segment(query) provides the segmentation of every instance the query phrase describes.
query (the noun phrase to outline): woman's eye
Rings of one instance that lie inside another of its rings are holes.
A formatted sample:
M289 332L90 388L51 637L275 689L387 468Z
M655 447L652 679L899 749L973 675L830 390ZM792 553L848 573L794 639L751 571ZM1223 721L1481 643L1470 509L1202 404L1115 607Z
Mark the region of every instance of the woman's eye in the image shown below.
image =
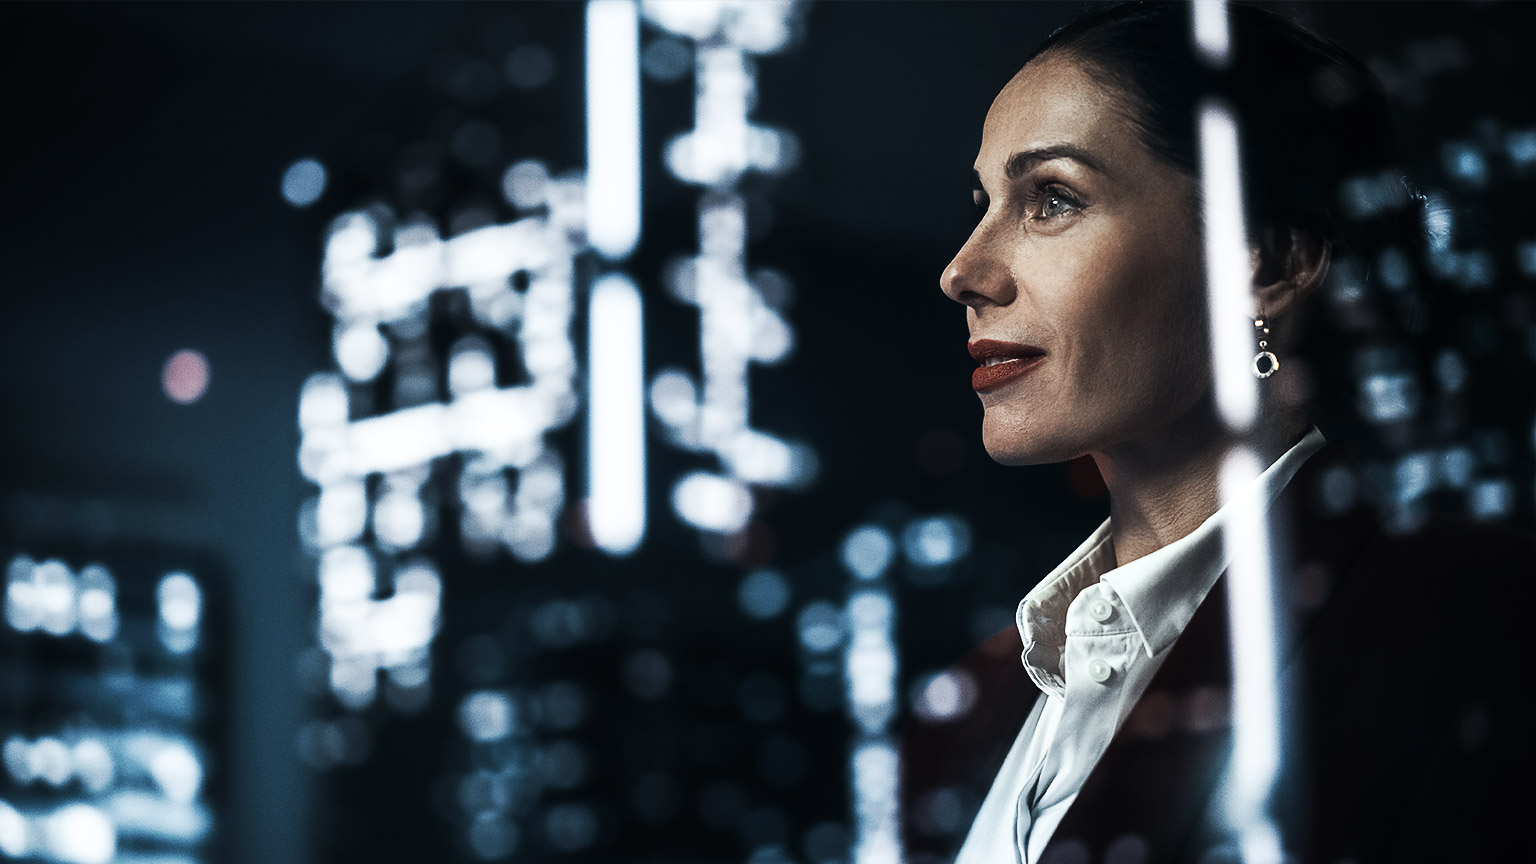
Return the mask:
M1040 220L1048 220L1067 215L1081 209L1081 205L1076 199L1062 191L1052 188L1045 188L1038 191L1037 195L1038 207L1036 218Z
M1060 195L1048 194L1044 198L1041 210L1041 218L1047 219L1066 214L1074 209L1072 204Z

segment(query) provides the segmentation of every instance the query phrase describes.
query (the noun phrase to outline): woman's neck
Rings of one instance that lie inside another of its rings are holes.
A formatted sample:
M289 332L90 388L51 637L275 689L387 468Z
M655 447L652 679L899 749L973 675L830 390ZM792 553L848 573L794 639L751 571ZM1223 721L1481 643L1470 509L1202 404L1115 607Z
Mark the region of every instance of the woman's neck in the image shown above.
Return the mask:
M1092 454L1109 491L1111 528L1117 566L1122 566L1189 535L1221 507L1221 469L1229 448L1240 443L1254 448L1265 467L1273 463L1302 437L1306 428L1302 417L1271 414L1253 436L1239 442L1213 417L1173 425L1154 436L1146 436Z

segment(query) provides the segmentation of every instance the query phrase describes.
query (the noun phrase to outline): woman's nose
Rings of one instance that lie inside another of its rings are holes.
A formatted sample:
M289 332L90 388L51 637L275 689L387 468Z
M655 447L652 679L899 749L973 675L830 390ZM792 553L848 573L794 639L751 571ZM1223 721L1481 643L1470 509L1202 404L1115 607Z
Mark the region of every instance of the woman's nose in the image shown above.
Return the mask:
M950 299L977 310L987 306L1004 306L1013 301L1015 289L1009 268L990 250L979 226L941 274L940 283L942 290Z

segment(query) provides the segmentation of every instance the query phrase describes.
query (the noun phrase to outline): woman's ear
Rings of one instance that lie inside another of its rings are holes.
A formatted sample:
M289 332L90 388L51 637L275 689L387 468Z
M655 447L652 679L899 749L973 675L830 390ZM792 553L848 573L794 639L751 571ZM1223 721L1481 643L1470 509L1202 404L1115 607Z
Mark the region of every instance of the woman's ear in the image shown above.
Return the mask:
M1250 251L1254 269L1253 290L1256 312L1279 318L1293 310L1322 284L1331 262L1332 244L1316 232L1293 227L1263 229Z

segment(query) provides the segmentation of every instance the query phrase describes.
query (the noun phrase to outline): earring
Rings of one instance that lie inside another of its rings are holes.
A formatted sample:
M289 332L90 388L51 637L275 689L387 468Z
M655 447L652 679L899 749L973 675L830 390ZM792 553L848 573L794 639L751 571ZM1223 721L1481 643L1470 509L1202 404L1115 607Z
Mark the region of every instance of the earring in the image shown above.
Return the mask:
M1254 321L1254 327L1259 331L1258 352L1253 359L1252 370L1256 377L1261 379L1269 377L1279 369L1279 361L1275 354L1267 350L1267 335L1271 332L1263 317L1256 317Z

